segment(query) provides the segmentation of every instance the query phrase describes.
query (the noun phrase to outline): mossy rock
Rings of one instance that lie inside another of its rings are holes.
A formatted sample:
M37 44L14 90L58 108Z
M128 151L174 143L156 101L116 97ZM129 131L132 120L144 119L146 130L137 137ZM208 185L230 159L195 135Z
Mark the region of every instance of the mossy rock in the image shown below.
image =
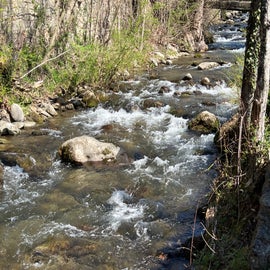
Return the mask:
M182 117L184 114L185 113L183 109L181 108L171 108L169 112L171 112L169 113L176 117Z
M100 102L96 99L90 99L86 101L87 108L88 107L90 108L94 108L98 107L99 103Z
M34 111L30 111L27 117L29 119L30 119L38 124L42 124L44 122L44 118L38 113Z
M220 123L217 117L213 114L207 111L204 111L200 113L195 117L191 120L189 121L188 126L189 129L203 134L209 134L217 132L220 125Z

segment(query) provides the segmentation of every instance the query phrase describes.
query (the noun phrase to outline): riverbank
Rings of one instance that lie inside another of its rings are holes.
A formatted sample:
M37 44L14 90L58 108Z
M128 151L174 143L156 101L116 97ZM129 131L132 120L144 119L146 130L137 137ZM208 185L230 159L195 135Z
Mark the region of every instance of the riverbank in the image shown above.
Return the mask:
M118 87L97 91L86 84L80 85L73 96L65 89L59 89L58 95L50 94L43 101L30 95L29 100L35 100L38 108L45 109L42 104L50 103L59 111L58 116L41 118L40 125L34 133L26 130L19 139L9 138L5 151L18 157L18 161L6 164L5 178L19 180L5 186L4 201L5 205L11 206L11 210L4 209L3 219L7 222L1 229L10 237L2 241L3 264L10 263L9 259L18 267L18 262L13 262L12 255L22 252L17 260L31 268L42 267L52 258L55 265L74 267L82 266L88 268L98 264L99 269L134 266L144 270L145 265L156 267L172 267L179 264L179 252L185 239L191 236L194 214L196 195L203 196L206 185L202 180L208 183L209 175L201 172L206 169L201 167L195 172L191 172L191 168L205 165L216 154L212 147L213 136L195 136L186 129L187 120L204 108L216 112L223 122L235 111L236 107L230 105L231 97L222 98L230 89L220 81L230 61L216 61L208 53L187 55L172 63L168 62L158 66L152 61L152 72L133 78L122 80ZM219 171L224 173L216 182L214 196L216 204L211 205L207 213L209 218L219 210L215 216L212 229L208 229L212 236L207 241L218 256L213 255L212 251L202 255L199 267L204 265L232 269L242 269L247 266L249 244L256 214L259 191L252 202L246 203L253 191L243 194L242 187L236 185L237 180L228 178L228 173L223 171L224 159L220 163ZM135 162L132 170L115 172L98 168L67 168L58 163L54 155L60 140L88 132L104 140L114 141L123 146L133 156L146 157ZM22 86L17 82L18 88L22 88L24 93L43 93L42 81L34 87ZM214 62L218 64L215 69L204 71L198 69L199 62ZM25 217L24 207L31 209L28 219L33 222L29 225ZM15 209L13 214L12 205L8 200L9 196L22 210ZM126 257L131 255L126 251L131 247L138 251L135 257ZM206 85L202 85L202 76L206 73L210 81ZM241 201L245 207L238 208L239 194L244 196ZM72 116L74 122L65 117L60 117L63 113ZM27 205L28 194L35 206ZM19 251L13 243L21 240ZM56 232L49 240L48 235L51 231ZM34 235L26 226L34 227ZM23 231L24 235L17 237L18 231ZM215 222L225 230L218 230ZM163 153L163 149L169 149L168 153ZM126 177L130 172L132 180ZM238 220L238 213L244 214ZM127 242L123 247L121 239ZM215 240L216 235L221 241ZM86 240L79 240L83 236ZM120 249L113 249L119 245ZM30 145L33 151L29 151Z

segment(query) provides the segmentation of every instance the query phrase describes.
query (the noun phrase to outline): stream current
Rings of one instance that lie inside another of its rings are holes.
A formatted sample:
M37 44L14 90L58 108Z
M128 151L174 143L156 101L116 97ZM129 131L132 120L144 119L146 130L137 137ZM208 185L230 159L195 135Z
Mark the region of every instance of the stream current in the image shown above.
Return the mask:
M215 171L211 169L217 152L213 143L214 134L200 135L188 130L187 125L188 120L201 111L206 110L212 112L224 123L236 110L237 93L226 84L230 64L207 71L199 71L190 64L194 61L194 55L179 58L170 66L160 67L154 70L155 77L145 74L131 81L122 83L121 91L114 94L119 99L118 106L107 105L85 111L60 115L49 121L43 128L49 134L41 136L30 136L30 131L25 130L20 136L6 138L11 146L6 152L28 160L33 166L44 163L44 170L33 170L29 174L15 164L4 165L4 185L1 193L0 216L0 269L119 269L128 270L151 269L184 269L188 262L180 256L181 246L191 235L197 205L211 188L211 183L215 176ZM135 160L129 165L116 167L81 167L77 168L61 163L57 155L58 148L65 140L81 135L88 135L120 146ZM243 49L239 37L235 40L234 32L240 34L233 28L222 27L214 29L217 43L212 45L213 51L206 52L198 61L207 61L214 59L224 59L233 63L236 54ZM188 85L180 81L186 72L192 73L195 85ZM198 83L202 76L207 76L214 82L211 88L203 86ZM164 105L144 108L143 104L150 100ZM170 90L160 95L159 90L164 86ZM174 254L170 260L166 260L163 254ZM196 233L202 230L198 218ZM227 48L228 44L234 42L238 46ZM218 50L221 44L225 46L227 50Z

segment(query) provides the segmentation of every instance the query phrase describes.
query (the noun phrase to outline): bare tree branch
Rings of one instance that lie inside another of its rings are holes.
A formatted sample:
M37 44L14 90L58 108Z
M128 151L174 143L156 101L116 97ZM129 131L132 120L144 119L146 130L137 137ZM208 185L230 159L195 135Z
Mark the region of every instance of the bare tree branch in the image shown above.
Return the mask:
M40 67L51 61L55 60L60 57L69 52L71 50L69 49L67 50L64 52L63 52L60 54L52 58L48 59L47 59L38 65L33 68L22 76L19 78L22 79L27 76L35 70Z

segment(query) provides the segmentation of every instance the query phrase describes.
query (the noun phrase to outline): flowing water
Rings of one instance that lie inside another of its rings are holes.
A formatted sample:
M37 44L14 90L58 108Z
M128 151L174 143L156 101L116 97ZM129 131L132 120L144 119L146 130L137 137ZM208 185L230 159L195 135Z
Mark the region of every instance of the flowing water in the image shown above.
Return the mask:
M155 78L146 73L132 81L122 83L121 91L112 95L112 99L118 100L117 106L106 105L84 111L61 115L49 121L43 128L47 133L40 136L32 136L26 129L20 136L8 138L10 147L5 150L5 154L26 160L32 169L27 172L17 165L11 162L4 167L4 185L1 193L0 216L0 269L180 269L185 269L186 260L181 257L181 245L191 236L197 204L201 201L210 189L215 172L211 167L216 157L217 152L213 143L214 134L200 135L188 130L187 125L188 120L202 110L213 112L223 122L233 114L237 107L233 102L238 96L223 80L230 65L206 72L196 70L191 64L191 56L177 60L171 67L162 67L155 70ZM67 139L85 134L121 146L134 161L129 165L105 168L100 166L74 167L61 163L57 155L58 147ZM202 58L234 58L233 53L226 51L209 51ZM200 85L195 79L206 75L216 80L210 88ZM188 71L194 75L195 85L189 85L181 81L181 75ZM160 95L159 90L164 86L170 90ZM145 107L146 102L154 102L155 107ZM202 230L198 218L196 234ZM171 254L172 259L166 260L164 254Z

